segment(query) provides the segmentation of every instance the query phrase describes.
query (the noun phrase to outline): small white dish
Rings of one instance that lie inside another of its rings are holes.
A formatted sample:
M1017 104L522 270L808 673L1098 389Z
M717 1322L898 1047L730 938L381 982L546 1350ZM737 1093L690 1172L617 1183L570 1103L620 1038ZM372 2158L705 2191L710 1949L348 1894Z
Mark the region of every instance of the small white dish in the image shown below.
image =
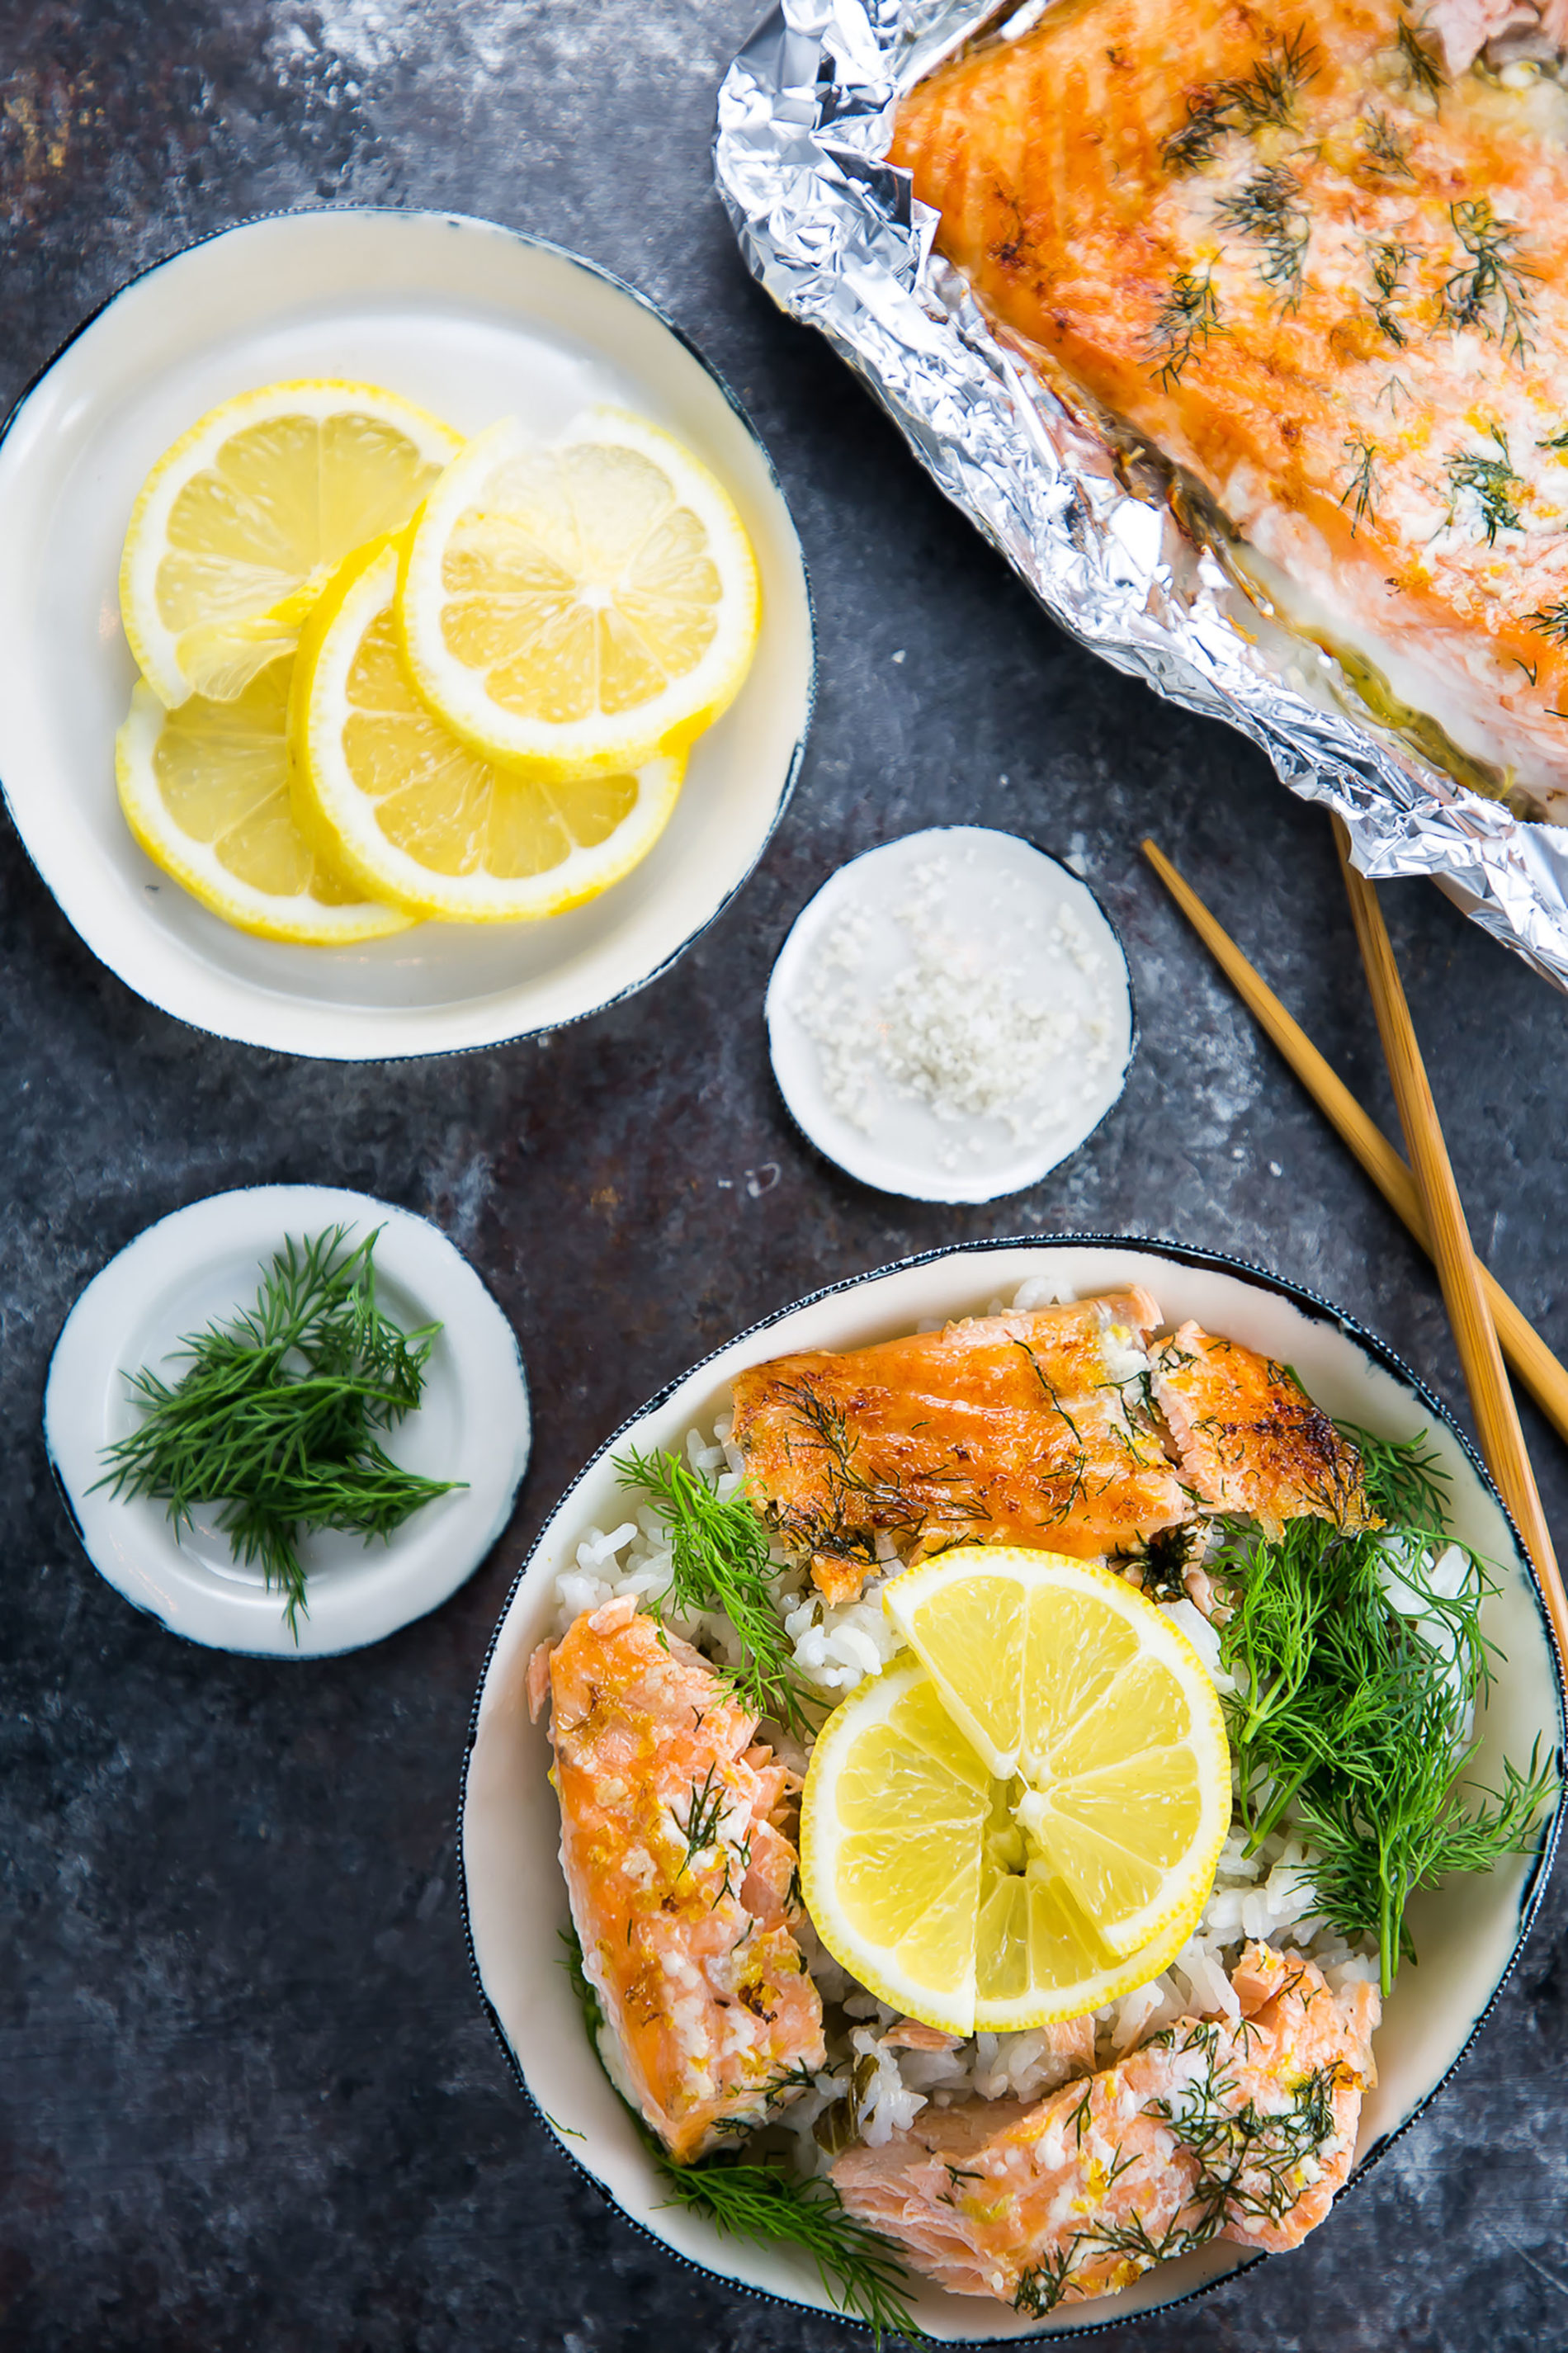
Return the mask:
M628 1449L681 1448L687 1432L715 1421L736 1372L786 1352L860 1346L1009 1299L1027 1278L1047 1276L1064 1299L1143 1283L1173 1325L1189 1316L1295 1367L1311 1395L1332 1415L1402 1438L1426 1431L1448 1479L1453 1528L1500 1567L1501 1590L1488 1602L1483 1630L1499 1649L1472 1778L1498 1788L1505 1753L1523 1764L1538 1734L1544 1756L1562 1751L1563 1719L1555 1654L1540 1594L1494 1487L1446 1410L1384 1345L1317 1296L1245 1263L1163 1242L1070 1239L976 1243L899 1263L820 1292L754 1326L668 1387L605 1442L565 1493L520 1572L492 1641L470 1726L460 1820L463 1890L471 1949L482 1996L519 2081L566 2152L635 2223L681 2258L742 2289L820 2314L834 2310L807 2258L791 2248L761 2249L721 2238L705 2217L672 2205L630 2116L591 2050L559 1952L568 1915L547 1729L529 1723L524 1678L532 1649L553 1631L555 1579L590 1525L611 1528L627 1515L611 1457ZM1487 1877L1459 1877L1412 1899L1408 1915L1421 1966L1402 1968L1374 2045L1379 2082L1363 2105L1357 2179L1427 2103L1465 2052L1510 1970L1545 1887L1563 1810L1559 1805L1536 1855L1511 1857ZM1194 2254L1158 2267L1120 2295L1063 2308L1043 2324L1000 2305L920 2284L911 2301L918 2323L941 2343L973 2343L1091 2333L1180 2302L1265 2258L1218 2240Z
M921 1200L978 1204L1029 1188L1083 1145L1121 1097L1136 1042L1130 977L1120 939L1089 887L1059 861L1014 834L975 826L923 829L861 854L831 875L797 918L774 965L765 1003L772 1064L787 1109L808 1139L846 1172L883 1191ZM920 1065L943 1060L960 1084L991 1060L1004 1066L1010 1094L1001 1111L942 1111L887 1069L888 1013L900 990L914 997L920 1027L901 1033ZM1014 1053L984 1040L1025 1008L1029 1047ZM967 1032L971 1006L981 1016L976 1051Z
M511 1325L468 1261L435 1226L406 1210L351 1190L308 1186L277 1186L229 1191L186 1207L144 1230L86 1287L68 1317L49 1366L43 1418L47 1455L89 1560L110 1585L175 1633L209 1647L287 1659L329 1656L374 1643L440 1605L482 1562L508 1524L530 1452L531 1423L524 1372ZM376 1229L377 1298L405 1330L439 1321L420 1408L382 1440L395 1461L430 1477L468 1482L417 1510L386 1543L324 1531L302 1541L309 1604L294 1641L278 1589L267 1590L260 1569L236 1562L224 1535L204 1522L175 1535L163 1504L152 1498L117 1499L103 1486L103 1449L137 1426L127 1377L148 1365L174 1381L181 1366L163 1361L184 1335L253 1305L263 1271L286 1238L312 1238L342 1223L357 1241Z
M111 300L63 350L12 416L0 444L0 637L9 649L7 693L0 703L0 784L16 827L47 887L92 952L147 1000L195 1027L258 1046L331 1060L388 1059L482 1047L582 1018L636 991L663 970L714 920L751 873L786 804L803 752L816 684L813 618L799 542L768 456L726 387L648 301L592 265L494 224L448 214L342 208L277 216L231 229L148 270ZM321 949L268 943L229 928L155 869L132 839L116 802L113 744L136 675L119 617L116 575L135 491L159 454L205 410L249 386L305 375L356 378L397 389L468 435L509 413L547 435L597 401L646 415L692 447L721 479L739 508L762 569L764 621L755 662L734 704L696 746L668 830L635 871L590 904L538 923L491 927L429 923L357 948Z

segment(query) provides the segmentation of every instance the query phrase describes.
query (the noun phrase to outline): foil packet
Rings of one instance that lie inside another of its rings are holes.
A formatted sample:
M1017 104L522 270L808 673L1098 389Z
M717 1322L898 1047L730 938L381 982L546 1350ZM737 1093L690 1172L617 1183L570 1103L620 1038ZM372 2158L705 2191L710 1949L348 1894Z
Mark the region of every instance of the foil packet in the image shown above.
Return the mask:
M1363 702L1349 664L1278 620L1265 594L1248 593L1217 534L1154 461L1133 462L1086 417L1069 411L978 308L963 279L933 251L936 213L913 199L909 174L887 162L898 98L981 30L1014 38L1036 21L1049 0L977 6L970 0L780 0L733 61L719 93L715 180L749 269L784 311L821 331L872 389L940 487L996 545L1054 618L1108 660L1186 709L1226 720L1259 744L1293 793L1338 811L1349 828L1356 866L1373 879L1428 875L1479 923L1559 987L1568 990L1568 830L1530 818L1434 765Z

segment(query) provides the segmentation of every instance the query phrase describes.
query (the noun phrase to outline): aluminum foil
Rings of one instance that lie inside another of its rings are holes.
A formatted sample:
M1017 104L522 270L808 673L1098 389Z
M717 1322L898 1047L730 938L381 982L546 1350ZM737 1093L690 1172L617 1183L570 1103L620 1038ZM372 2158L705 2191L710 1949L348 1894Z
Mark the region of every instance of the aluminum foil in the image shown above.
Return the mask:
M1349 825L1356 865L1373 878L1426 875L1548 978L1568 990L1568 834L1463 786L1373 721L1331 657L1260 612L1212 547L1183 528L1161 480L1130 479L1109 441L1068 412L1019 353L986 323L963 280L931 249L937 215L912 198L909 174L886 162L897 98L979 29L993 23L1016 37L1047 2L997 8L958 0L780 0L735 59L720 90L715 181L750 269L784 311L819 329L871 387L942 491L983 530L1064 628L1179 705L1229 721L1260 745L1293 792L1337 810Z

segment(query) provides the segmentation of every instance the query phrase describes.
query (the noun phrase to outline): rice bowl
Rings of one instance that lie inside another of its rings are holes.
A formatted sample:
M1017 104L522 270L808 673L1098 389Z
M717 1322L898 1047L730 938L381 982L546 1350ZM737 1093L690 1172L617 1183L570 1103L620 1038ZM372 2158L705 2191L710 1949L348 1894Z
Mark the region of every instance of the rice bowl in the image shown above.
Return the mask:
M464 1792L465 1894L476 1968L493 2020L523 2083L570 2151L627 2213L679 2253L745 2288L831 2311L805 2261L790 2253L736 2251L700 2219L666 2205L659 2179L582 2035L569 1987L553 1963L565 1912L544 1738L528 1724L521 1686L530 1651L567 1616L620 1592L647 1597L667 1580L653 1530L627 1508L609 1460L628 1442L685 1449L721 1480L735 1477L721 1425L731 1375L789 1348L847 1347L1032 1294L1076 1297L1141 1281L1156 1289L1170 1318L1193 1315L1294 1366L1331 1412L1399 1437L1427 1429L1451 1478L1456 1530L1507 1569L1505 1588L1489 1607L1488 1631L1506 1652L1486 1712L1479 1773L1539 1731L1553 1748L1561 1723L1552 1655L1533 1589L1500 1507L1456 1431L1395 1359L1310 1295L1230 1262L1163 1246L1037 1241L947 1251L835 1288L757 1328L675 1386L600 1451L552 1516L516 1585L492 1648L476 1711ZM1542 1883L1556 1823L1535 1857L1513 1857L1476 1890L1423 1895L1412 1911L1424 1967L1397 1983L1377 2045L1382 2085L1368 2097L1357 2156L1360 2169L1418 2109L1457 2059L1509 1968ZM1265 1933L1308 1951L1342 1984L1368 1965L1311 1916L1303 1852L1280 1836L1248 1863L1229 1841L1200 1929L1162 1978L1117 2002L1097 2021L1100 2064L1181 2010L1221 2004L1222 1956L1242 1937ZM888 2051L879 2042L893 2016L811 1957L812 1973L856 2018L856 2052L876 2067L865 2110L868 2140L895 2133L916 2107L956 2095L1037 2097L1061 2078L1048 2035L975 2036L959 2051ZM1030 2316L922 2287L915 2308L921 2326L943 2341L991 2340L1103 2326L1173 2301L1257 2258L1216 2242L1112 2297L1062 2309L1041 2329ZM894 1643L875 1603L808 1610L802 1599L790 1630L802 1672L834 1697L884 1663ZM798 2137L810 2140L810 2100L801 2101Z

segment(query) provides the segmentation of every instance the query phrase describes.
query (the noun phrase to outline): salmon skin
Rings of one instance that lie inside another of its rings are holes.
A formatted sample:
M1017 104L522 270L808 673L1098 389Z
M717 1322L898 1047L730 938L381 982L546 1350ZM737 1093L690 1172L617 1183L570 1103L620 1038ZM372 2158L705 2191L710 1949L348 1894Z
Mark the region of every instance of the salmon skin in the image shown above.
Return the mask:
M777 1820L798 1786L765 1746L752 1746L757 1725L697 1651L621 1597L576 1620L558 1645L530 1661L530 1697L541 1698L547 1667L563 1869L585 1972L604 2009L612 2073L676 2159L686 2161L767 2119L825 2064L821 2000L788 1922L798 1904L795 1848Z
M941 217L937 241L990 312L1068 400L1170 459L1265 560L1263 576L1298 596L1298 624L1367 665L1373 710L1422 714L1408 731L1441 765L1539 814L1568 791L1568 90L1530 65L1518 90L1480 70L1450 74L1507 9L1478 9L1469 37L1449 37L1391 0L1056 0L1031 31L947 63L901 102L890 154ZM1568 35L1568 13L1552 2L1552 37Z
M893 1538L911 1559L963 1541L1044 1546L1082 1558L1136 1549L1153 1533L1190 1517L1192 1506L1160 1445L1139 1413L1151 1371L1145 1343L1161 1319L1150 1294L1135 1289L1107 1298L966 1321L840 1355L818 1352L779 1358L735 1377L732 1438L744 1455L750 1494L791 1548L807 1554L816 1585L834 1603L856 1598Z
M1352 2162L1363 2091L1376 2081L1370 2040L1381 2012L1376 1989L1367 1983L1335 1995L1314 1965L1255 1943L1245 1949L1232 1978L1238 2014L1233 2021L1182 2019L1114 2067L1063 2087L1038 2104L975 2101L927 2114L879 2148L856 2147L837 2159L831 2176L848 2211L897 2242L912 2265L954 2293L998 2297L1034 2316L1124 2288L1154 2263L1220 2238L1274 2252L1296 2245L1325 2216Z
M1307 1515L1327 1518L1350 1533L1381 1525L1366 1498L1359 1453L1287 1368L1240 1344L1208 1335L1190 1320L1156 1354L1152 1390L1177 1447L1184 1473L1205 1501L1222 1512L1257 1519L1270 1540L1278 1539L1287 1520Z

